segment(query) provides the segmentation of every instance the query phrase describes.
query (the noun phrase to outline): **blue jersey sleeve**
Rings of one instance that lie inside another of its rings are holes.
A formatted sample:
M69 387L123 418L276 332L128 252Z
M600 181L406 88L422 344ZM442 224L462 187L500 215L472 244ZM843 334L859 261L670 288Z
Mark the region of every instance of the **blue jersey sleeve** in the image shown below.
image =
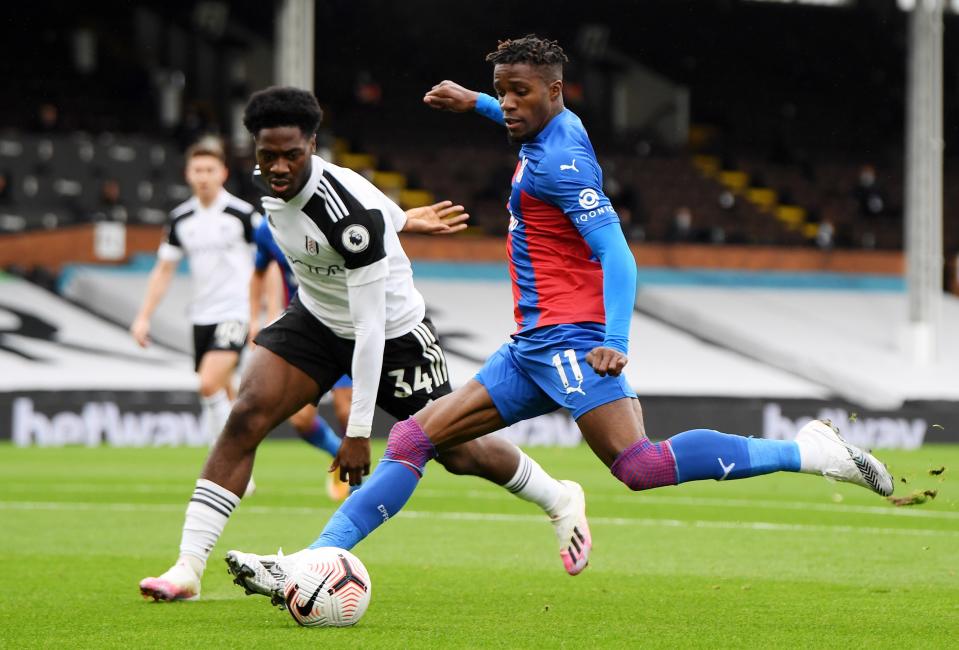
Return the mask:
M585 238L587 243L602 265L604 306L606 317L606 334L603 345L628 354L629 330L635 302L637 272L635 259L619 226L609 226L592 230Z
M474 110L481 115L501 125L505 124L502 111L497 100L493 97L484 93L479 93Z
M255 259L255 270L262 271L266 270L273 257L270 250L273 239L266 219L264 218L254 232L254 241L256 246Z
M595 229L610 223L618 223L619 219L603 190L602 172L594 157L583 148L573 148L545 156L534 169L534 189L537 197L561 209L584 237Z

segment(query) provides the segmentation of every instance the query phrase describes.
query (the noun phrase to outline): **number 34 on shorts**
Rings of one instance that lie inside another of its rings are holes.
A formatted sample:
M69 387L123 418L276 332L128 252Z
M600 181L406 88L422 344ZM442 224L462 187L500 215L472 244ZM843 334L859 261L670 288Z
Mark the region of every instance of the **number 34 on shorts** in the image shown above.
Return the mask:
M399 398L406 398L418 393L429 395L433 393L435 386L446 383L442 380L437 382L430 372L438 369L425 365L411 368L391 370L387 374L395 380L393 396Z

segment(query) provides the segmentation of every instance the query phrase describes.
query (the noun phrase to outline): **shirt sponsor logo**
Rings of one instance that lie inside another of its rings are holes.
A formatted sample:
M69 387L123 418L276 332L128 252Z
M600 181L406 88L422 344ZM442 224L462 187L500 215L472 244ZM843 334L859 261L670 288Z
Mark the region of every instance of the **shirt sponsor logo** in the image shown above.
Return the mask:
M614 211L612 206L607 205L579 215L575 218L578 223L587 223L590 219L604 214L613 213Z
M286 258L291 268L300 268L316 275L335 276L345 271L340 265L317 266L297 259L287 255Z
M355 253L359 253L367 249L370 243L370 234L366 227L359 224L353 224L345 229L342 236L342 245L350 252Z
M599 197L597 191L590 188L585 188L579 194L579 204L583 209L590 210L596 207L599 202Z

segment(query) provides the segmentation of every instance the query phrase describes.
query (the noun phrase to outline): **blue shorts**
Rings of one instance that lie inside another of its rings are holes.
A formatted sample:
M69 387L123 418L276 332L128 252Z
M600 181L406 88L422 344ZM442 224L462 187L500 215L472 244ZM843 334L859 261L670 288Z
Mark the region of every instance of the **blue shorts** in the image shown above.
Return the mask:
M348 375L344 375L336 381L331 390L346 388L352 388L353 385L351 377Z
M599 406L625 397L636 398L623 375L600 377L584 359L589 351L603 344L606 330L603 325L590 323L549 326L514 335L512 342L505 344L490 357L474 378L485 386L502 418L508 425L565 407L570 411L574 419Z

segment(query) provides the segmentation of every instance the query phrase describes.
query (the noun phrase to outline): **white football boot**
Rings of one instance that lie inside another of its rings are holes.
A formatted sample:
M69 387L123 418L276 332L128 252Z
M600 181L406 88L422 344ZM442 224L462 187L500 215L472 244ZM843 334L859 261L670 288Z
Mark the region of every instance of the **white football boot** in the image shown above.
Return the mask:
M200 588L201 582L200 578L192 568L184 562L179 562L159 577L149 577L142 580L139 584L141 595L145 598L152 598L156 601L197 600L200 596Z
M235 550L230 550L225 557L229 573L234 576L234 583L244 588L246 595L258 594L270 598L273 605L283 608L285 604L283 597L283 589L287 573L281 569L279 563L284 557L281 550L277 554L265 555L258 555Z
M570 575L577 575L587 566L592 545L591 536L585 512L585 498L583 489L578 483L567 480L559 481L568 489L568 501L564 508L556 515L550 518L559 542L560 556L566 570Z
M894 488L894 481L892 476L882 463L869 453L849 444L840 436L837 428L828 420L812 420L797 433L795 441L799 447L801 462L801 471L807 473L817 473L841 482L849 482L869 489L883 496L892 495Z

